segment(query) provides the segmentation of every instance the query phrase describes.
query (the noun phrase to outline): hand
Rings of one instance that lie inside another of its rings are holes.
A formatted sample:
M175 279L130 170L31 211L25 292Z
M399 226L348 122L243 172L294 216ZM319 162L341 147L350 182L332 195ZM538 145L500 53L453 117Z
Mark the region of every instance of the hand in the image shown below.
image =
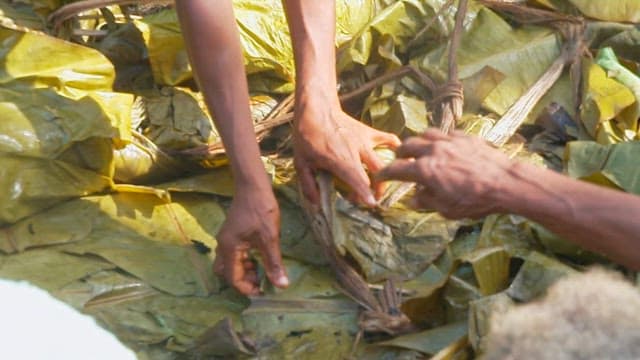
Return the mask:
M344 113L337 101L305 100L303 95L297 101L295 115L294 138L294 161L303 193L311 201L316 203L320 200L314 176L316 170L327 170L352 188L356 200L369 206L376 206L376 200L371 190L371 182L362 164L372 173L380 170L384 165L373 150L377 147L387 147L395 149L401 142L395 135L379 131L369 127ZM323 93L316 93L316 97L322 97ZM380 187L375 193L381 194Z
M261 191L254 188L248 188L237 191L224 223L217 235L218 244L214 266L214 271L240 292L246 295L259 295L258 278L255 263L251 260L248 253L251 248L257 248L261 254L267 276L273 285L283 288L288 286L289 282L282 263L279 244L279 234L280 214L278 205L271 189Z
M498 150L493 148L480 138L468 136L461 132L456 131L449 135L430 129L421 136L407 139L397 150L397 159L377 175L378 180L398 180L416 182L418 186L414 200L416 207L435 209L448 218L481 217L492 213L504 211L501 199L503 185L512 180L513 162L505 155Z

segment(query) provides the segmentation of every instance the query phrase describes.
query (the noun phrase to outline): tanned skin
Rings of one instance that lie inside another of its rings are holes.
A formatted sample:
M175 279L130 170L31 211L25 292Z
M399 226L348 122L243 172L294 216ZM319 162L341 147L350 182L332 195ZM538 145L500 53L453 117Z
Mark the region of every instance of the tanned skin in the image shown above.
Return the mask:
M448 218L477 218L493 213L514 213L538 222L565 239L592 251L606 255L612 260L635 270L640 270L640 248L639 244L640 224L636 217L640 214L640 197L569 178L558 173L528 164L511 161L508 157L479 138L467 136L457 131L448 136L436 130L429 130L421 136L406 139L397 150L398 159L382 170L376 177L380 181L393 179L418 183L418 188L414 201L416 207L435 209Z
M217 235L218 246L214 270L240 292L249 295L259 294L257 271L247 252L252 248L258 249L261 254L267 277L276 287L286 287L289 283L281 258L279 243L280 212L269 180L263 167L250 116L248 88L243 63L242 51L231 0L176 0L176 7L196 80L204 95L207 106L213 114L232 167L236 191L225 222ZM322 169L331 172L351 187L357 200L366 205L375 206L375 199L363 164L371 171L379 171L383 165L375 155L374 148L380 146L395 148L401 143L396 136L369 128L343 112L338 100L335 64L335 1L285 0L284 4L291 33L296 63L296 102L294 122L294 160L303 193L312 201L317 202L319 197L314 178L315 172Z

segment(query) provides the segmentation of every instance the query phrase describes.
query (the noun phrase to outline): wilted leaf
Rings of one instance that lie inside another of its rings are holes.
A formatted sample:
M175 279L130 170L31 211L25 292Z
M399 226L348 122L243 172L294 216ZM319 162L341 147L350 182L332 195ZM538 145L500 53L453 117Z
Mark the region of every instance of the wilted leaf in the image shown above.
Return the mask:
M500 115L504 114L511 105L545 72L550 65L560 55L560 45L555 35L549 29L533 27L514 28L491 10L482 7L469 29L464 34L457 52L460 79L464 79L474 76L488 66L503 74L505 78L488 94L482 103L483 107ZM447 58L444 54L445 46L441 46L427 55L419 61L420 66L429 73L440 78L446 72ZM564 96L548 99L562 104L571 109L571 93L567 92ZM548 104L548 100L542 99L528 119L534 119L538 112Z
M289 32L281 2L276 0L256 3L250 0L235 0L234 8L244 52L245 68L248 75L251 90L258 92L290 92L293 88L292 82L294 73L292 52ZM149 51L149 57L156 82L165 85L177 85L191 79L192 75L175 11L167 10L146 17L136 23L143 34ZM347 39L373 16L375 9L374 2L370 0L348 1L337 1L337 26L339 45Z
M65 246L65 250L78 254L91 254L101 256L128 272L144 280L152 286L175 295L205 295L215 290L218 286L210 267L210 259L205 255L198 253L190 241L196 240L213 249L216 245L212 235L216 233L224 218L221 207L214 203L194 196L182 195L182 201L167 204L152 195L124 193L110 196L84 198L76 201L90 202L100 210L93 222L93 230L83 241Z
M581 118L590 135L595 138L601 130L602 123L613 119L619 115L628 107L636 102L634 95L627 87L608 77L605 71L599 66L586 60L585 68L583 92L583 104L581 112Z
M428 115L425 101L408 95L398 95L390 105L388 110L382 116L372 116L372 124L375 128L397 134L405 134L412 135L424 132L428 126Z
M514 305L514 301L504 292L496 294L470 302L469 319L469 335L470 343L477 352L482 353L485 348L486 337L489 333L492 317L496 314L501 314Z
M335 285L336 281L333 273L331 269L324 266L307 265L301 262L285 258L283 261L286 269L290 284L286 289L278 289L272 286L265 284L265 290L264 297L270 299L279 299L281 300L294 299L328 298L338 296L342 294ZM265 279L265 283L269 281Z
M229 318L224 318L213 327L208 330L197 339L194 345L189 351L190 356L195 358L206 357L238 357L244 355L254 355L254 347L247 343L248 340L239 335L233 327L232 322Z
M515 278L506 292L513 299L519 301L529 301L543 294L549 286L562 277L577 271L555 259L534 251L532 251L524 259L525 261Z
M252 303L242 314L244 328L252 330L250 336L255 337L260 353L275 354L282 356L286 354L297 356L313 351L318 354L319 358L341 358L349 354L353 340L352 335L358 331L357 325L358 307L353 301L337 299L321 299L277 300L252 298Z
M629 22L636 23L640 22L640 3L635 0L611 0L604 2L600 1L580 0L568 0L575 6L585 15L592 18L606 21Z
M640 194L640 166L637 154L640 149L640 142L631 142L609 145L601 145L595 142L579 141L568 143L566 156L567 160L566 167L569 175L575 178L580 178L588 180L596 179L599 175L612 184L628 192Z
M57 249L35 249L23 253L5 256L0 256L0 277L7 279L18 280L24 280L49 291L55 291L76 280L91 274L96 273L102 270L114 268L114 265L102 260L62 253Z
M377 282L390 277L410 278L422 272L441 254L452 237L447 226L452 224L433 213L431 217L426 215L420 216L416 214L410 215L409 211L402 213L391 210L384 212L384 222L366 211L357 208L338 198L336 203L340 235L335 238L337 248L345 251L357 261L368 281Z
M193 345L196 339L217 322L225 318L230 318L237 322L239 313L245 306L240 298L224 295L216 295L208 298L188 297L177 297L158 293L154 295L140 299L90 308L87 312L101 321L109 329L118 335L120 339L134 348L147 344L155 344L169 340L166 347L178 351L185 351Z
M510 263L511 257L507 251L501 247L493 247L491 248L483 248L466 255L463 259L471 264L481 292L486 296L494 294L506 288L508 285L510 270Z
M3 86L0 92L0 109L10 121L3 121L0 125L0 155L3 171L1 185L2 193L11 195L1 200L5 205L0 213L0 224L11 223L63 200L103 190L109 187L112 170L112 141L121 144L129 138L130 128L129 116L132 99L131 95L112 93L111 88L114 76L114 68L105 57L95 50L60 40L40 33L24 32L0 28L2 68L0 82Z
M391 340L378 343L375 345L399 347L419 351L428 355L434 355L439 351L467 334L468 326L466 321L451 324L417 333L397 337Z
M98 211L91 203L80 201L72 201L60 205L45 212L34 215L4 228L0 235L0 250L7 253L21 252L28 248L67 243L81 240L87 237L93 228L93 221ZM80 218L77 214L83 214Z

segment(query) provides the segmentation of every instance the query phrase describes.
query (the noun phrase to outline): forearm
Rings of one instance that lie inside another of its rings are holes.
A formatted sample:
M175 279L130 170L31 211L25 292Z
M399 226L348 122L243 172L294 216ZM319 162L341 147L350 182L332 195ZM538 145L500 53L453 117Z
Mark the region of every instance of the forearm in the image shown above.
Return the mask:
M194 74L202 92L209 110L213 113L216 127L220 134L232 167L236 184L241 186L246 185L258 186L267 184L267 178L262 164L250 114L248 88L244 68L242 51L231 1L187 0L178 0L176 6Z
M296 67L296 98L298 102L308 101L310 97L325 97L339 106L337 94L337 78L335 66L335 1L283 0L291 35Z
M612 260L636 270L640 270L640 222L636 218L640 213L640 197L575 180L553 172L526 164L518 164L512 169L511 180L502 193L505 211L515 213L526 217L543 225L560 236L589 250L604 254Z

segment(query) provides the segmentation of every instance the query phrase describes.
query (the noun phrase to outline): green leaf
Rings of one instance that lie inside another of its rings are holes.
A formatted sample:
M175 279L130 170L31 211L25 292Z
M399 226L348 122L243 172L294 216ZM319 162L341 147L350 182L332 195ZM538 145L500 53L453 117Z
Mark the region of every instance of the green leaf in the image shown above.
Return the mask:
M536 27L527 27L515 28L489 9L482 8L467 31L463 34L457 55L460 79L471 78L488 66L504 75L504 79L485 97L482 103L482 107L499 115L504 114L509 108L547 69L560 53L560 44L555 35L548 29ZM446 45L442 45L437 49L427 54L424 58L415 60L426 72L438 78L444 78L447 67ZM568 109L572 109L570 90L565 94L559 91L554 99L544 98L536 107L528 119L533 120L542 109L552 100L563 105ZM563 84L555 86L567 86Z
M586 60L584 67L585 74L583 74L583 104L581 110L581 119L590 135L595 138L599 132L607 130L602 127L605 122L613 119L620 115L624 110L636 102L634 95L627 87L608 77L605 71L599 66Z
M637 154L640 149L640 142L637 141L610 145L601 145L594 142L582 141L568 143L566 168L570 176L576 178L591 179L596 175L601 176L616 186L628 192L640 194L640 165Z
M375 344L381 346L390 346L419 351L428 355L433 355L452 343L456 341L467 334L468 326L466 321L446 325L421 332L397 337L391 340Z
M640 3L635 0L610 0L605 2L601 1L583 0L569 0L569 2L576 6L585 16L600 20L622 22L629 22L636 23L640 22Z
M24 280L49 291L55 291L72 282L91 274L96 273L102 270L114 268L113 265L105 261L63 253L56 249L35 249L26 252L7 256L0 256L0 277L7 279L18 280Z
M358 331L357 323L358 311L358 306L350 300L334 299L311 299L283 300L252 298L252 304L242 313L243 327L251 330L251 336L264 345L260 352L266 356L301 356L310 352L316 353L319 358L341 358L349 354L353 340L352 335Z
M531 300L543 294L549 286L559 279L565 276L577 272L574 269L566 265L555 259L534 251L524 257L524 262L515 278L507 290L507 294L515 300L523 302Z
M476 352L481 353L486 349L486 342L491 326L491 322L493 314L502 314L515 305L514 301L504 292L502 292L470 302L469 319L469 336L470 342Z

